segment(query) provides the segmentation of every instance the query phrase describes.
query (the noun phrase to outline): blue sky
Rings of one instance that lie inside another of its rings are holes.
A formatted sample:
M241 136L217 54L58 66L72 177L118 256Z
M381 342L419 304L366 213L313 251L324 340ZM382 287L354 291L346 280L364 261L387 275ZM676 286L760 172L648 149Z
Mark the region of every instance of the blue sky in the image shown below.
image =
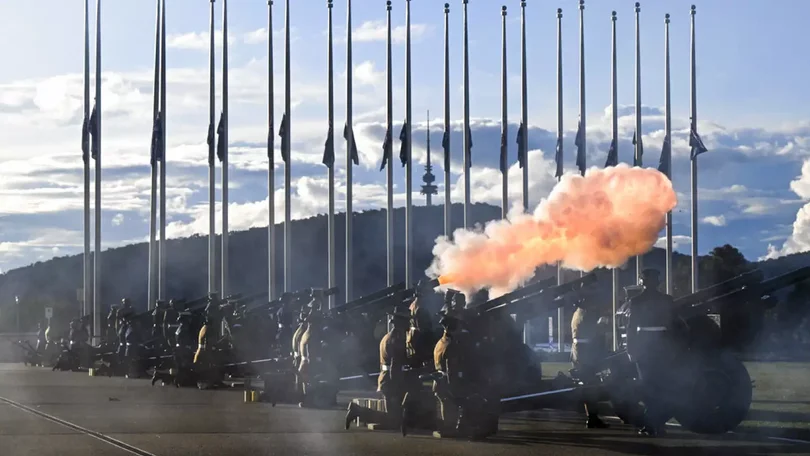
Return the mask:
M700 252L726 242L740 246L748 257L775 255L810 249L810 209L802 210L810 194L801 190L810 173L801 169L810 149L810 117L807 113L809 62L795 57L809 37L802 21L810 14L810 2L781 0L777 8L750 1L715 0L698 3L698 126L711 152L701 157ZM0 3L0 31L6 63L0 75L0 202L0 266L2 270L81 250L81 177L79 153L83 33L83 1L45 2L40 1ZM103 224L105 247L146 239L148 210L148 141L150 129L155 3L146 1L102 3L105 183ZM207 230L206 192L207 58L208 1L170 0L167 13L168 50L169 234L183 236ZM232 230L260 226L266 218L265 156L262 144L266 135L266 1L230 0L229 5ZM573 136L579 104L579 13L577 0L527 1L530 141L533 203L550 192L556 111L556 7L563 7L564 115L567 168L573 169ZM689 183L686 138L689 110L689 2L674 0L666 2L642 2L642 101L644 105L645 165L656 165L662 140L664 13L671 13L672 114L675 143L674 182L681 201L675 213L675 234L679 250L689 251ZM325 211L325 169L319 164L325 132L326 1L292 0L292 58L294 218ZM585 8L586 91L590 164L603 165L610 134L610 11L617 10L621 161L631 161L634 84L634 14L632 1L588 1ZM377 172L384 133L385 53L385 1L355 0L353 6L354 119L362 164L356 171L355 208L362 209L384 205L383 173ZM497 171L500 107L501 1L471 0L469 6L472 112L474 131L473 200L499 203L500 181ZM444 1L415 1L411 7L416 160L422 162L426 111L431 109L434 160L440 163ZM508 1L509 117L513 123L520 113L520 1ZM455 129L461 113L461 1L450 1L452 114ZM334 5L336 92L336 125L344 123L346 1ZM276 125L282 114L284 1L274 1ZM404 117L404 44L398 40L394 48L395 130ZM404 27L404 0L393 5L393 26ZM512 189L520 189L517 167L510 171ZM221 29L222 0L216 3L216 28ZM453 178L455 201L461 195L455 166ZM338 163L344 163L343 141L338 141ZM397 186L397 203L404 202L403 185ZM462 156L454 146L454 164Z

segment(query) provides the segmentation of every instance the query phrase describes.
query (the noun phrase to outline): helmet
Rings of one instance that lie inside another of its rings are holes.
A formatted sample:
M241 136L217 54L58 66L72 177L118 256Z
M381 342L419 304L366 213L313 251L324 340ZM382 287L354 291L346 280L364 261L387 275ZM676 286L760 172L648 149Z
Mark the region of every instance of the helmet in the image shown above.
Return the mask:
M651 268L647 268L642 271L640 279L640 284L647 288L656 288L660 283L660 272L656 269Z

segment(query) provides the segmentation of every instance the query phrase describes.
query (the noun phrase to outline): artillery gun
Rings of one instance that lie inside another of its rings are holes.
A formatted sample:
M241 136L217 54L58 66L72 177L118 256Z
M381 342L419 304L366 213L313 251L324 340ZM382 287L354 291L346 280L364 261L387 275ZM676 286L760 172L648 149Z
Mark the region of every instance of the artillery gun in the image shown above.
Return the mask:
M674 305L675 320L669 331L674 350L669 377L671 391L662 392L662 397L667 399L668 415L678 421L684 429L700 434L720 434L734 430L745 418L751 404L753 388L750 376L745 366L734 354L734 350L754 340L762 326L764 312L775 304L774 293L810 278L810 267L806 267L766 280L762 271L752 271L675 300ZM609 355L604 361L597 385L585 387L577 378L572 382L555 385L555 389L501 400L506 409L513 411L550 406L569 406L582 401L585 396L610 403L615 413L626 422L639 425L642 411L638 390L639 376L622 343L618 352ZM616 315L620 329L626 333L626 302ZM637 287L627 287L628 300L638 292ZM720 326L708 315L720 313L722 320ZM737 329L739 324L747 331L741 339ZM722 323L727 318L733 325Z

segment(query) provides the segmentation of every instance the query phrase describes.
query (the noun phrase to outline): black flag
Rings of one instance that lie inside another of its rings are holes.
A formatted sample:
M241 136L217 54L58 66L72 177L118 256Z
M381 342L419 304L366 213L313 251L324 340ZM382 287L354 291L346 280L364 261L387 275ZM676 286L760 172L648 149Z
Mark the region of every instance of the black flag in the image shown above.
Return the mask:
M671 145L670 140L668 135L665 136L658 168L660 172L671 178L669 165L671 158Z
M606 162L605 167L609 167L618 165L618 154L616 140L612 140L610 146Z
M407 131L406 133L407 122L404 122L400 133L399 138L401 142L400 157L401 162L403 167L407 164L408 160L407 151Z
M471 130L468 126L466 130L468 148L466 151L468 164L471 166L471 151L473 147L472 137Z
M334 146L334 137L333 124L330 122L324 148L324 153L322 163L326 166L331 169L333 167L335 159Z
M151 163L153 167L158 162L163 162L163 148L162 139L163 141L162 132L161 114L159 111L154 121L151 142Z
M273 168L274 164L274 130L272 120L268 128L267 139L267 154L269 162L270 168Z
M518 130L517 134L518 154L518 161L520 168L523 168L525 163L526 163L527 153L523 146L523 139L526 133L525 130L526 126L522 123L521 123Z
M90 125L88 117L83 118L82 131L82 137L81 141L82 155L83 162L87 163L89 158L90 152Z
M508 155L508 143L506 135L506 131L504 130L501 135L500 154L500 171L503 173L507 173L508 169L508 161L507 163Z
M344 127L343 138L348 141L350 134L352 139L351 142L352 147L350 153L351 151L351 159L354 165L359 165L359 158L357 146L353 135L353 131L350 127L348 123Z
M207 137L207 143L209 147L215 143L215 128L213 123L210 122ZM209 149L209 166L213 166L215 159L215 153Z
M584 145L584 131L581 126L581 119L578 123L577 131L575 141L575 146L577 147L576 164L582 174L585 172L586 164L586 153Z
M638 140L638 153L634 155L634 166L641 166L642 159L643 155L643 144L641 138L637 138L635 131L632 142L635 147Z
M444 169L446 170L450 168L450 140L449 135L451 134L447 131L444 131L442 141L442 146L444 150Z
M217 156L222 163L227 159L226 152L226 145L224 139L226 119L224 112L222 112L220 117L220 121L217 127L217 136L218 134L217 143Z
M278 135L281 139L281 152L282 158L285 164L288 163L289 158L287 154L286 126L287 122L286 113L284 113L281 121Z
M689 144L691 148L691 158L694 159L698 155L702 153L707 152L708 150L703 143L702 140L694 128L691 127Z
M98 153L99 145L97 139L97 130L98 126L97 121L97 110L94 104L88 123L88 133L92 136L91 147L91 156L95 161L98 157Z
M385 169L386 165L391 160L392 152L391 129L387 127L386 133L383 144L383 155L380 170L381 171Z

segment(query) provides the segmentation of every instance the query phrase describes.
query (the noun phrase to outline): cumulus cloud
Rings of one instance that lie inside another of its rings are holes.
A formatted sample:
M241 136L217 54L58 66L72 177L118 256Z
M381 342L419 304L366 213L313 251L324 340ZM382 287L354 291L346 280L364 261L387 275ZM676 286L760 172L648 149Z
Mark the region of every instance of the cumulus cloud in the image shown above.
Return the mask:
M672 238L673 246L673 250L674 250L688 246L691 246L692 240L691 236L683 235L673 235ZM665 249L666 247L666 237L664 236L659 238L657 242L655 243L655 247Z
M761 258L766 259L771 259L791 254L803 252L810 250L810 202L798 209L792 228L792 232L784 242L781 248L769 243L767 249L767 254ZM810 158L803 162L800 176L790 182L790 189L800 197L804 201L810 201Z
M364 22L352 32L352 40L355 42L362 42L387 41L387 23L383 20L373 20ZM405 25L392 26L392 42L398 44L405 43L407 30ZM416 40L426 35L431 28L426 24L411 23L411 39Z
M724 215L717 216L708 216L703 218L702 221L703 223L708 224L715 226L721 227L722 226L726 226L726 219Z

